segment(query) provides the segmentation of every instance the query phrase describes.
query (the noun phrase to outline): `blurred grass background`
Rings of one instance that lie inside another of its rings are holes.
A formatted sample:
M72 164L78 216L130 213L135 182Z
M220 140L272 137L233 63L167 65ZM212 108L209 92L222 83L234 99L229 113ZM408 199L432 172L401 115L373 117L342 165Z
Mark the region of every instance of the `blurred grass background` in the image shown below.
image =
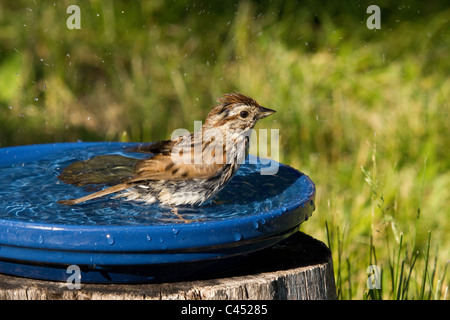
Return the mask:
M450 68L450 9L444 2L330 1L161 1L17 1L0 1L0 147L28 144L73 141L153 141L168 138L175 128L193 129L194 120L203 120L218 96L236 89L278 112L256 128L278 128L280 133L280 161L307 173L317 185L316 212L301 229L326 243L332 248L339 299L448 299L449 278L446 273L450 246L450 132L449 128ZM367 267L374 264L382 269L382 290L367 290ZM381 9L381 30L368 30L366 7L376 3ZM81 8L81 30L68 30L66 8L74 3Z

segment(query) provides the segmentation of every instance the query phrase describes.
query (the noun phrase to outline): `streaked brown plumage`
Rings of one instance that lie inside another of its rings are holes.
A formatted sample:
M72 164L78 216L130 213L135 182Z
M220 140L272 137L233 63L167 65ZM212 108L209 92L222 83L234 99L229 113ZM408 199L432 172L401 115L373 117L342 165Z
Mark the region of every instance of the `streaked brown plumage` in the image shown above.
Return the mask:
M150 159L140 160L115 155L107 156L100 156L84 161L77 162L67 167L58 178L67 183L79 185L118 183L113 186L78 199L60 200L59 203L70 205L77 204L113 193L121 192L115 197L125 197L129 200L135 200L150 203L158 201L163 204L172 206L185 205L198 205L216 195L226 184L236 172L244 161L248 151L249 132L255 125L257 121L276 112L261 106L253 99L236 92L227 94L218 99L219 104L210 111L201 130L197 132L179 136L171 140L160 141L138 151L155 154Z

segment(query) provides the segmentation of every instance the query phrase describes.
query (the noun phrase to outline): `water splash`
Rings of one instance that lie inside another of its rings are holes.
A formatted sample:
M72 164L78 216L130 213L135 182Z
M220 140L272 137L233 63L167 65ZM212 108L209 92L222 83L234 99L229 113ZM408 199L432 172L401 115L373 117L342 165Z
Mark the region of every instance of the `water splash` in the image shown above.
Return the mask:
M107 236L106 234L107 243L111 245L113 245L115 242L115 240L112 235L108 234Z

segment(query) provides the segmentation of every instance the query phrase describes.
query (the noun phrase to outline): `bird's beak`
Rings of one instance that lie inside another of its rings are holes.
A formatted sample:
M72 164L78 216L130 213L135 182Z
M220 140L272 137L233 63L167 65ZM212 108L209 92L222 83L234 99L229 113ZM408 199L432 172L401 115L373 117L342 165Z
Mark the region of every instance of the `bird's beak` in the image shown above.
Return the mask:
M259 109L257 115L258 120L269 116L276 112L275 110L270 109L260 106L259 105Z

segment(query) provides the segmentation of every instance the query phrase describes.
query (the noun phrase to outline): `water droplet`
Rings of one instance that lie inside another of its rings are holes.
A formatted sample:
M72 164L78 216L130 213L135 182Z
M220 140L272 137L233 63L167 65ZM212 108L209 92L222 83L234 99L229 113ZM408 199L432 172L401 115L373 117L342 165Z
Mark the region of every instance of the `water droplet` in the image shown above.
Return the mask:
M258 229L259 227L259 223L256 221L254 221L253 224L254 229Z
M167 244L164 243L164 239L162 238L159 239L161 249L162 249L164 250L168 248Z
M147 235L146 239L147 237L147 241L151 241L153 239L149 236L151 235Z
M36 98L35 96L34 101L38 101L39 100L37 96Z
M113 245L115 242L114 237L109 234L107 235L106 236L108 244Z
M281 207L281 210L283 213L287 211L287 208L285 207Z
M175 228L172 230L175 236L176 235L178 234L180 230L176 228Z
M242 236L243 238L242 234L238 233L235 233L233 234L234 238L235 241L239 241L242 240Z
M38 239L38 243L41 244L45 243L44 242L44 237L41 235L39 235Z

